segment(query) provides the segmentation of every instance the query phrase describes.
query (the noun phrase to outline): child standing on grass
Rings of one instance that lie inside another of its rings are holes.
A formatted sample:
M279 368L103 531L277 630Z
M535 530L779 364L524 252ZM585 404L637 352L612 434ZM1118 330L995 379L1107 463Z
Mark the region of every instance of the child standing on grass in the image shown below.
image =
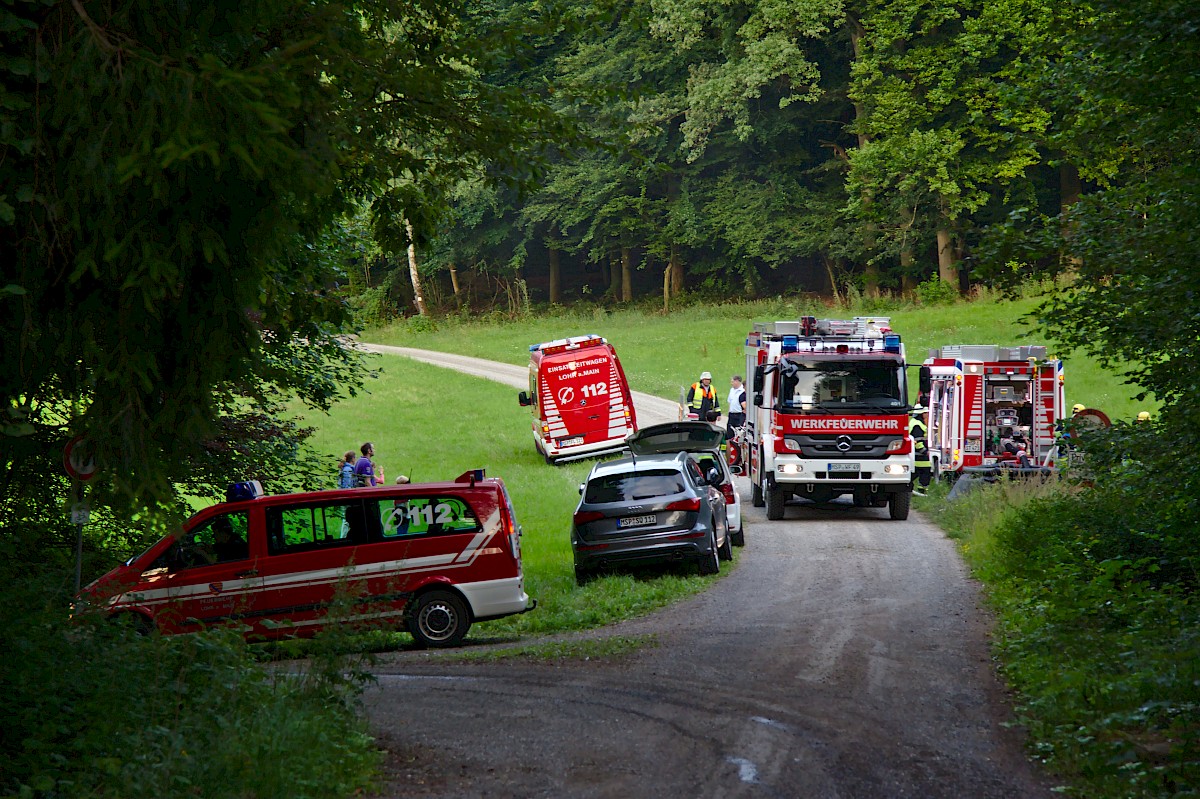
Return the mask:
M338 465L337 486L339 489L346 488L352 488L356 486L355 475L355 470L356 456L354 451L347 451Z

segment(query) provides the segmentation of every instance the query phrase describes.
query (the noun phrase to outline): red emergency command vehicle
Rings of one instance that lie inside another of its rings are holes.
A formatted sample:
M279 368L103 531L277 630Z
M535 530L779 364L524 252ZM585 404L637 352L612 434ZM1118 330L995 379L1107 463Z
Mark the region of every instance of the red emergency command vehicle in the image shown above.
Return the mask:
M126 615L145 629L178 634L216 625L234 625L251 639L311 636L331 622L407 628L419 645L441 647L459 644L473 623L523 612L537 605L524 593L519 527L504 483L475 469L450 482L388 486L265 496L256 488L197 513L178 530L84 588L75 609Z
M520 392L518 402L532 410L532 429L535 446L549 464L621 451L625 448L625 438L638 429L629 386L614 347L599 335L586 335L530 345L529 390Z
M920 395L928 407L928 442L934 473L960 474L964 468L1006 465L1053 466L1057 420L1063 418L1065 408L1063 361L1047 357L1045 346L951 345L932 350L920 370Z

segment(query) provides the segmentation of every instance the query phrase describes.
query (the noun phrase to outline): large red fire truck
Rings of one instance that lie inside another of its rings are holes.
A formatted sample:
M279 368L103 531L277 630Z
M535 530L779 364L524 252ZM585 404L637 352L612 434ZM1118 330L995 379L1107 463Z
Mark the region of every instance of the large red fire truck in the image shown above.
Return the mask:
M782 519L786 502L793 496L819 503L850 493L857 507L888 506L891 519L906 520L910 507L914 449L908 431L908 409L904 349L900 336L892 332L889 319L878 317L833 320L805 317L798 321L757 322L746 340L746 372L754 377L741 452L752 486L752 501L756 507L765 505L768 519Z
M964 468L1006 466L1040 467L1053 466L1057 423L1065 413L1063 361L1047 357L1045 346L950 345L931 350L920 370L920 397L928 406L928 441L934 472L960 474Z

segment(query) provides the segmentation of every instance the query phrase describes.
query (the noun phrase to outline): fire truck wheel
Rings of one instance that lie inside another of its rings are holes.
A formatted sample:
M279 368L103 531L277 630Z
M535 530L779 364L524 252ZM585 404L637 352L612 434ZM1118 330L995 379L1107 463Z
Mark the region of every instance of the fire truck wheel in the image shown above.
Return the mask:
M784 490L776 486L772 486L768 485L765 494L766 515L769 520L779 520L783 518L784 514L784 508L787 497Z
M413 608L406 620L408 629L418 646L440 648L454 646L460 643L467 633L471 624L470 615L464 602L459 596L447 591L432 591L421 595L415 600Z
M717 543L716 544L715 519L709 523L713 528L713 532L711 533L710 548L709 552L701 555L698 564L698 568L701 575L714 575L719 573L720 566Z
M908 491L898 492L892 494L889 501L889 515L892 520L906 520L909 515L911 495Z

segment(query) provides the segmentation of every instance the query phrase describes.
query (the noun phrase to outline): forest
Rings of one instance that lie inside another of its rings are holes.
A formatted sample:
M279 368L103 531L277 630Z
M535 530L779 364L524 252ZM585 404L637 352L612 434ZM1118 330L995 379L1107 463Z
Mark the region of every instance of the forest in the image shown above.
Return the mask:
M1173 700L1149 708L1134 722L1174 743L1194 776L1197 721L1195 614L1199 480L1186 455L1200 447L1200 21L1190 0L826 0L452 0L215 1L11 0L0 6L0 392L0 567L4 588L0 643L9 658L0 685L22 715L4 730L0 791L47 790L62 762L100 764L77 773L102 782L125 767L108 757L122 717L183 718L173 733L213 735L201 707L182 714L160 664L216 666L193 679L270 745L270 729L255 726L267 694L316 730L356 730L352 715L321 721L343 687L334 668L283 703L225 642L155 643L151 653L107 632L84 643L61 630L81 550L84 579L132 554L178 521L192 502L219 499L229 476L253 468L274 492L317 486L325 466L306 444L311 432L284 404L293 398L315 414L361 392L370 369L345 338L365 324L495 311L512 317L546 305L644 303L648 312L686 310L689 302L809 293L827 298L952 298L972 287L1052 286L1034 316L1058 347L1117 370L1161 409L1150 426L1117 425L1090 445L1096 488L1056 502L1062 573L1143 613L1166 606L1178 613ZM148 687L140 711L96 663L118 649ZM82 438L96 470L86 486L63 470L64 446ZM171 787L149 782L135 790L115 778L65 795L169 795ZM113 725L80 737L72 714L88 703ZM86 532L70 518L81 502L91 509Z

